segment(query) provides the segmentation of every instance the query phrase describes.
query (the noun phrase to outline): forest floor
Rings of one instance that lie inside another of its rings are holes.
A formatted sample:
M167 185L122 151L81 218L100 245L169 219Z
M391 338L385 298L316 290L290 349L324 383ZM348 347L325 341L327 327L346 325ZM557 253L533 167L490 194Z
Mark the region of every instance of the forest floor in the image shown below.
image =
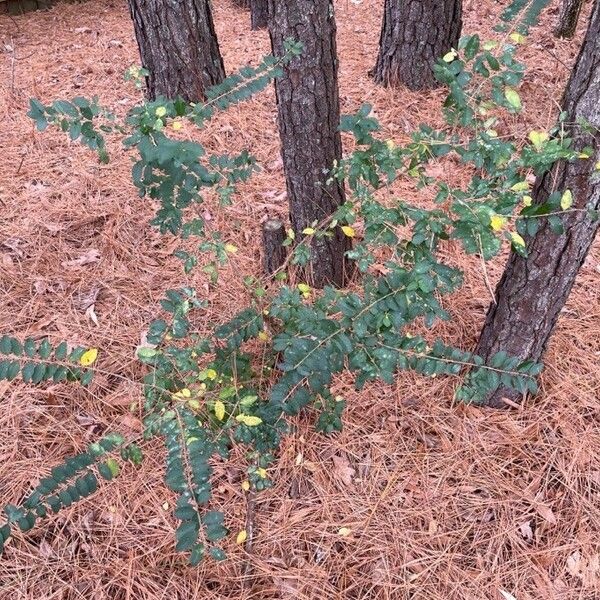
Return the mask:
M251 556L231 539L225 545L230 559L189 568L175 551L172 497L163 484L163 450L158 442L145 445L147 459L139 470L126 468L116 483L104 486L95 496L13 539L0 560L0 600L71 600L312 599L511 600L598 600L600 594L600 248L597 244L582 269L548 351L541 394L518 410L500 412L453 404L454 378L426 379L410 373L399 374L394 385L371 384L358 394L347 380L338 383L348 402L343 433L328 437L314 433L312 414L297 417L295 431L284 439L278 464L269 472L276 486L257 497L255 537ZM177 243L151 229L152 204L139 198L130 182L130 159L115 141L110 147L112 163L101 166L94 155L55 132L37 133L26 115L30 96L45 100L97 94L106 106L123 115L141 96L121 75L130 65L140 63L125 0L91 0L12 18L0 15L0 333L35 335L100 348L99 372L89 390L58 384L35 389L0 382L0 505L15 501L54 464L91 441L105 428L138 434L142 425L129 405L139 406L141 368L134 354L165 290L191 283L211 303L201 328L233 314L247 302L238 274L260 274L259 221L269 215L287 213L272 90L216 118L201 137L209 149L251 149L265 169L241 188L232 207L220 210L208 203L205 216L241 249L222 273L224 284L213 290L201 270L186 279L172 252ZM441 91L423 94L378 88L367 75L376 55L383 0L336 1L342 111L348 113L369 101L383 124L385 136L400 140L420 122L440 123ZM529 130L551 127L582 34L574 41L556 41L550 33L558 11L550 9L522 52L530 68L521 90L525 112L502 126L524 137ZM455 251L453 257L467 272L465 287L446 304L454 319L434 332L460 348L473 349L490 298L477 260ZM216 27L228 70L257 61L269 48L267 33L249 31L249 16L226 0L214 0ZM246 500L239 483L244 461L218 464L216 497L234 534L245 526ZM464 31L490 38L501 7L491 0L466 1ZM501 257L488 267L492 284L499 278L505 258ZM352 530L349 536L338 535L342 526Z

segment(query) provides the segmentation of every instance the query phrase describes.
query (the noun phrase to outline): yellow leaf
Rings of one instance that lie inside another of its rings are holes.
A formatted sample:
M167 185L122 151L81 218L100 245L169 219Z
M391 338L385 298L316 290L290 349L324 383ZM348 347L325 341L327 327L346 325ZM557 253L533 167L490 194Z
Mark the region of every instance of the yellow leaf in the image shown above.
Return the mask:
M261 467L259 468L257 468L256 473L263 479L267 477L267 470Z
M517 192L524 191L528 191L529 189L529 183L526 181L520 181L513 185L510 189L513 191Z
M180 130L183 128L183 123L180 121L177 121L173 122L171 126L172 126L173 130L179 131Z
M200 406L200 402L199 401L195 399L192 399L187 402L188 406L194 410L199 410Z
M156 110L155 113L157 117L164 117L167 113L167 109L163 106L159 106Z
M217 378L217 372L213 369L208 369L206 372L206 377L211 380L213 380Z
M247 531L244 529L239 532L236 539L236 543L239 545L244 544L247 539Z
M396 147L396 145L394 141L390 139L386 141L386 145L388 149L389 150L391 151L395 149Z
M494 231L501 231L505 226L508 220L504 217L496 214L491 217L490 222L491 226Z
M223 402L219 400L215 401L214 409L215 417L220 421L224 420L225 414L225 406Z
M311 227L306 227L308 228L303 229L302 233L306 235L312 235L315 233L315 229Z
M306 294L310 293L311 289L311 287L305 283L301 283L297 285L298 289L301 293Z
M262 424L262 419L256 416L247 415L243 414L240 414L235 417L237 421L244 424L249 427L257 426Z
M106 465L109 469L113 477L115 477L119 475L120 471L120 467L118 462L113 458L110 458L106 460Z
M451 49L450 51L443 56L442 60L447 63L451 63L458 55L457 51L455 49Z
M227 244L226 244L224 248L227 253L235 253L239 250L238 249L235 245L229 243Z
M484 50L490 50L495 48L499 44L495 41L486 41L482 46Z
M595 165L595 169L596 171L600 171L600 161L598 161Z
M259 331L258 338L262 341L267 341L269 340L269 336L268 335L265 331L261 331L260 333Z
M82 366L89 366L93 364L96 360L98 355L98 351L96 348L92 348L84 352L79 361Z
M515 32L516 33L513 33L509 36L511 40L515 42L517 44L522 44L526 41L526 37L523 35L519 33Z
M243 490L247 492L248 491L250 490L250 482L247 480L246 480L242 482L241 486Z
M528 207L532 205L533 200L531 196L527 195L525 196L523 196L523 205L526 207Z
M498 134L496 130L492 129L489 129L485 131L489 136L494 138L498 137Z
M513 232L512 234L511 232L511 239L512 243L516 246L523 247L524 249L525 245L525 242L521 235L517 232Z
M570 190L566 190L563 194L561 198L560 207L561 205L562 210L567 210L572 206L573 202L573 198L572 194Z
M346 537L350 536L352 532L351 528L343 527L338 530L338 534L341 536Z
M549 139L548 133L543 131L539 132L540 131L531 131L528 135L529 140L531 141L534 146L538 151L542 149L543 143Z
M287 231L287 235L289 239L294 240L295 238L295 233L293 229L288 229Z
M516 110L520 110L522 106L520 97L518 93L514 90L510 88L507 88L504 93L505 97L508 102L510 106Z
M353 227L349 226L342 226L341 228L343 233L348 237L352 238L355 237L355 231Z

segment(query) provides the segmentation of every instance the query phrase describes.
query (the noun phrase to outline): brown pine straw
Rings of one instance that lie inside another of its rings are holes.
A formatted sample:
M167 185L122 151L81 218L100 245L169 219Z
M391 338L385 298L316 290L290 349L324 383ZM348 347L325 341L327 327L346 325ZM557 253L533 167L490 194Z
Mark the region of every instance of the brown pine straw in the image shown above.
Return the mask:
M597 243L583 268L548 352L541 394L518 410L496 412L453 404L454 378L425 379L410 373L399 374L394 385L371 384L358 394L347 376L339 378L335 390L349 402L342 434L327 437L313 433L313 414L297 417L294 430L283 442L280 459L269 473L276 487L256 496L252 554L234 543L246 520L242 449L236 450L229 464L216 463L215 506L222 507L233 533L225 544L230 559L190 569L174 550L173 497L163 485L163 451L158 441L144 445L147 459L139 470L127 467L120 478L89 499L12 540L0 561L0 600L370 599L459 600L519 600L598 600L600 596L600 373L600 249ZM0 332L64 339L100 349L99 372L90 390L60 384L34 389L0 382L0 504L14 502L53 465L109 428L135 435L141 428L134 409L140 406L140 367L133 354L164 290L191 283L211 304L195 323L201 331L233 314L248 301L239 273L259 275L259 222L268 216L285 216L286 208L272 91L217 117L200 138L213 151L251 149L264 171L241 188L233 206L222 210L209 197L205 217L240 249L214 289L200 270L187 278L171 254L178 243L146 226L154 208L138 198L130 180L130 157L111 141L112 162L105 167L89 152L56 132L37 134L25 114L30 96L46 100L97 93L105 104L122 115L138 100L138 93L121 79L125 68L139 62L125 1L94 0L15 17L0 16L0 294ZM442 91L421 94L375 87L366 74L375 62L382 0L337 1L342 111L354 111L365 101L371 102L387 136L401 142L421 121L439 125ZM502 134L549 128L555 119L556 107L580 41L557 41L550 35L558 10L549 10L521 53L530 67L522 91L525 115L504 121L497 129ZM489 301L479 261L449 244L443 252L467 271L466 287L445 302L454 320L435 326L433 334L466 349L473 348ZM249 15L226 0L214 0L216 25L228 69L256 60L269 49L267 33L249 31ZM465 31L488 37L502 7L491 0L465 2ZM435 167L455 183L468 181L467 171L450 161ZM429 203L430 197L401 183L392 191L410 201ZM492 286L503 270L503 256L487 266ZM67 263L90 256L89 264Z

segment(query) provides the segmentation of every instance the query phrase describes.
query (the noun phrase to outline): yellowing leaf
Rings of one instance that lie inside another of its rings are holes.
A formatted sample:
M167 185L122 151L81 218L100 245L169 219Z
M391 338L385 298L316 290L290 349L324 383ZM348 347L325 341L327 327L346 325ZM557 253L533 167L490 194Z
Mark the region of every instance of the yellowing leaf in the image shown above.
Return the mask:
M505 226L508 220L504 217L496 214L491 217L490 222L491 226L494 231L501 231Z
M228 243L227 245L226 243L224 248L227 253L235 253L239 250L238 249L235 245Z
M447 63L451 63L458 55L457 51L455 49L451 49L450 51L443 56L442 60Z
M246 492L250 490L250 483L248 480L246 480L241 483L242 490L246 491Z
M598 161L595 165L595 169L596 171L600 171L600 161Z
M348 237L352 238L355 237L355 231L353 227L349 226L342 226L341 228L343 233Z
M96 348L92 348L84 352L79 361L82 366L89 366L93 364L96 360L98 355L98 351Z
M561 198L560 207L561 205L562 210L567 210L572 206L573 202L573 198L572 193L570 190L566 190L563 194Z
M180 121L174 121L171 126L172 126L173 130L179 131L180 130L183 128L183 123Z
M236 538L236 543L239 545L244 544L247 539L248 535L247 536L247 531L244 529L239 532Z
M517 44L521 44L525 43L526 39L527 38L523 35L519 33L515 32L516 33L513 33L509 36L511 40L515 42Z
M389 150L391 151L395 149L396 147L396 145L394 141L390 139L386 141L386 145L388 149Z
M522 182L518 182L511 187L510 189L513 191L517 192L524 191L528 191L529 189L529 183L526 181L520 181Z
M236 415L236 420L241 423L249 427L257 426L262 424L262 419L256 416L247 415L243 414Z
M265 331L261 331L260 333L259 331L258 338L262 341L268 341L269 337L267 333Z
M523 247L524 249L525 245L525 241L520 234L516 232L512 232L510 237L512 242L515 246Z
M301 283L297 285L298 289L301 293L306 294L310 293L311 289L311 288L308 284L304 283Z
M199 401L195 399L192 399L187 402L188 406L194 410L199 410L200 406L200 402Z
M531 131L528 135L529 140L531 141L534 146L538 151L542 149L544 142L548 140L549 136L547 132L541 131Z
M482 46L484 50L489 50L493 49L498 46L498 43L495 41L489 40L491 41L488 41L484 42L483 46Z
M267 477L267 470L261 467L259 468L257 468L256 473L263 479Z
M302 233L306 235L314 235L315 231L315 229L311 227L306 227L308 228L303 229Z
M346 537L350 536L352 532L351 528L343 527L338 530L338 534L341 536Z
M224 420L225 414L225 406L223 402L219 400L215 401L214 409L215 417L220 421Z
M510 88L507 88L504 93L505 97L508 102L510 106L516 110L520 110L522 106L520 97L518 93L514 90Z
M496 130L492 129L487 129L486 132L489 136L494 138L498 137L498 134Z
M118 462L113 458L110 458L106 460L106 464L110 471L113 477L115 477L119 475L120 471L120 467Z
M293 229L288 229L287 231L287 235L289 239L294 240L295 238L295 233Z
M208 369L206 372L206 378L212 380L216 379L218 374L217 373L214 369Z
M157 117L164 117L167 113L167 109L163 106L159 106L156 110L155 113Z
M528 207L532 205L533 200L531 196L527 195L525 196L523 196L523 205L526 207Z

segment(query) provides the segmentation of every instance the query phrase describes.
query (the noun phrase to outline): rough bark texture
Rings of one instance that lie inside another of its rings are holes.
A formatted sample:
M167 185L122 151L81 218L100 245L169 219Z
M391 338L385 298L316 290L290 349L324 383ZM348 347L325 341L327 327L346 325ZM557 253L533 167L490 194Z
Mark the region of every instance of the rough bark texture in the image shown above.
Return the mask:
M328 0L269 0L270 32L274 55L284 54L284 40L291 38L303 44L303 53L286 67L284 76L276 80L278 118L291 221L297 240L302 238L302 230L329 217L344 200L344 188L339 182L325 183L335 160L341 159L341 140L338 128L340 119L337 72L336 32L332 1ZM343 254L351 247L349 239L337 227L332 238L313 238L311 246L311 265L306 275L312 286L319 287L329 283L340 286L346 282L346 262Z
M286 238L285 228L283 222L278 219L269 219L263 225L263 264L266 275L271 275L277 272L284 264L287 257L286 248L282 245Z
M171 99L179 96L188 101L198 101L203 99L205 89L222 81L225 76L225 70L214 28L209 0L129 0L129 6L140 51L142 65L151 73L147 79L147 94L150 99L154 99L158 96L164 96Z
M528 258L523 258L512 252L496 292L497 304L490 307L476 352L486 359L501 350L524 359L540 360L545 350L550 336L600 225L600 220L594 221L585 210L563 216L564 234L555 235L545 220L537 235L527 240ZM573 208L600 210L600 176L594 170L600 156L600 1L596 1L589 29L564 95L562 105L568 116L569 124L584 119L599 129L592 135L575 125L570 133L575 139L575 148L580 149L591 145L595 150L595 157L570 163L558 162L550 172L538 178L534 191L535 200L543 203L551 192L571 189L574 199ZM488 400L489 405L499 407L504 406L502 399L518 400L520 396L500 387Z
M267 27L268 23L268 0L250 0L251 18L251 26L252 30L255 30Z
M462 0L385 0L383 21L380 39L379 54L373 72L375 81L386 86L404 85L413 90L430 89L441 85L434 77L432 68L436 60L458 45L462 24Z
M554 36L561 38L572 38L575 34L579 17L584 0L562 0L558 22L554 32Z

